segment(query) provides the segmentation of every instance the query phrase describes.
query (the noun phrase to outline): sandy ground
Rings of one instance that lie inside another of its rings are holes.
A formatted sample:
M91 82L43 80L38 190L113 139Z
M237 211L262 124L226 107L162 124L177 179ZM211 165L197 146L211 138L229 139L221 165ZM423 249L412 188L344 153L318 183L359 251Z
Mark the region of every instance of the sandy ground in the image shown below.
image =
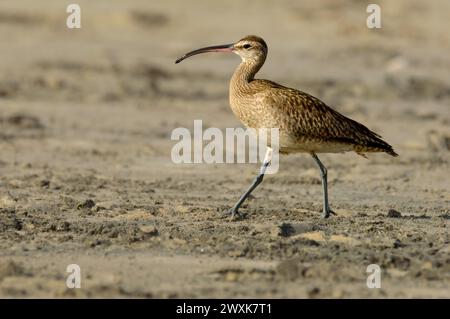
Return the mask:
M365 1L260 2L162 1L78 1L82 9L82 30L68 30L65 26L65 1L2 1L0 5L0 36L2 43L0 66L0 297L270 297L311 298L334 297L450 297L449 187L450 111L450 38L449 1L381 1L383 29L366 29ZM354 154L325 155L321 157L329 171L331 205L338 215L322 221L320 176L309 155L282 156L279 174L269 176L242 210L248 217L233 222L220 216L248 186L258 170L258 165L175 165L170 158L172 130L177 127L192 127L194 119L202 119L205 127L240 127L228 106L228 81L239 60L235 55L202 55L175 66L174 58L197 47L232 42L250 33L264 37L269 46L269 58L259 75L316 95L339 111L369 126L394 146L400 157L394 159L384 154L371 154L367 160ZM74 263L81 266L82 289L66 289L66 266ZM366 266L377 263L382 269L381 289L366 288Z

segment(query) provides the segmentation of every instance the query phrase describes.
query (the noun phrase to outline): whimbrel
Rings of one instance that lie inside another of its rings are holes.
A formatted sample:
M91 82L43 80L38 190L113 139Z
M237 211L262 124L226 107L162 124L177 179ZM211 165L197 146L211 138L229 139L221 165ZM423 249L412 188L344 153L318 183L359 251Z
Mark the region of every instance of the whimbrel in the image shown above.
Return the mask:
M246 127L254 129L267 128L279 128L279 150L281 154L305 152L310 154L320 170L323 189L323 217L326 218L333 214L328 202L327 169L318 158L317 153L337 153L353 151L362 156L367 152L384 152L394 157L398 155L389 144L382 140L380 135L372 131L365 126L335 111L319 99L301 91L286 87L271 81L254 78L264 63L267 55L268 49L264 39L251 35L231 44L212 46L206 47L192 51L177 59L175 63L197 54L208 52L232 52L240 56L242 61L235 71L230 81L229 96L230 104L233 112ZM261 183L271 159L271 151L270 146L259 173L251 185L229 212L232 217L237 214L241 205L255 188Z

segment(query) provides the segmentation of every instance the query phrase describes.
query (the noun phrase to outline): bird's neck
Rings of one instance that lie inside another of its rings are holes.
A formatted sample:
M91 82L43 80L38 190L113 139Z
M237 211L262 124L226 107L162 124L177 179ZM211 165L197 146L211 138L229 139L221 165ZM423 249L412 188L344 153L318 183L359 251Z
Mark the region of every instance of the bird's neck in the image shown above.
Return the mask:
M259 58L261 59L247 60L242 61L235 71L232 77L231 82L231 86L243 87L247 87L250 82L254 80L254 77L264 63L265 59L263 58Z

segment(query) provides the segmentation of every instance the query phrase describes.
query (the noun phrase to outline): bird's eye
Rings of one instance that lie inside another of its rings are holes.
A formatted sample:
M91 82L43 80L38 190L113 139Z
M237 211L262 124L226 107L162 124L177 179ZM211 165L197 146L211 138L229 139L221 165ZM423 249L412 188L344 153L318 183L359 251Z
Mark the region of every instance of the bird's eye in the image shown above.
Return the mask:
M251 46L250 44L244 44L243 47L244 49L248 49L252 47Z

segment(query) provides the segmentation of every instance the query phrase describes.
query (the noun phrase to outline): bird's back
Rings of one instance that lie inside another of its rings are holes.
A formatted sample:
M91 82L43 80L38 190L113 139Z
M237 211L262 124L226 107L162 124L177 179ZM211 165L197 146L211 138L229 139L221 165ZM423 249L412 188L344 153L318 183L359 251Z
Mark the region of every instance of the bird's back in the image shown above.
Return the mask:
M382 140L380 136L363 125L341 114L329 107L322 101L306 93L294 89L288 88L271 81L258 79L252 81L245 87L235 89L230 96L230 100L233 111L246 126L253 128L262 128L277 127L280 131L280 150L287 153L294 152L333 152L354 151L360 154L367 152L385 152L393 156L397 156L392 147Z

